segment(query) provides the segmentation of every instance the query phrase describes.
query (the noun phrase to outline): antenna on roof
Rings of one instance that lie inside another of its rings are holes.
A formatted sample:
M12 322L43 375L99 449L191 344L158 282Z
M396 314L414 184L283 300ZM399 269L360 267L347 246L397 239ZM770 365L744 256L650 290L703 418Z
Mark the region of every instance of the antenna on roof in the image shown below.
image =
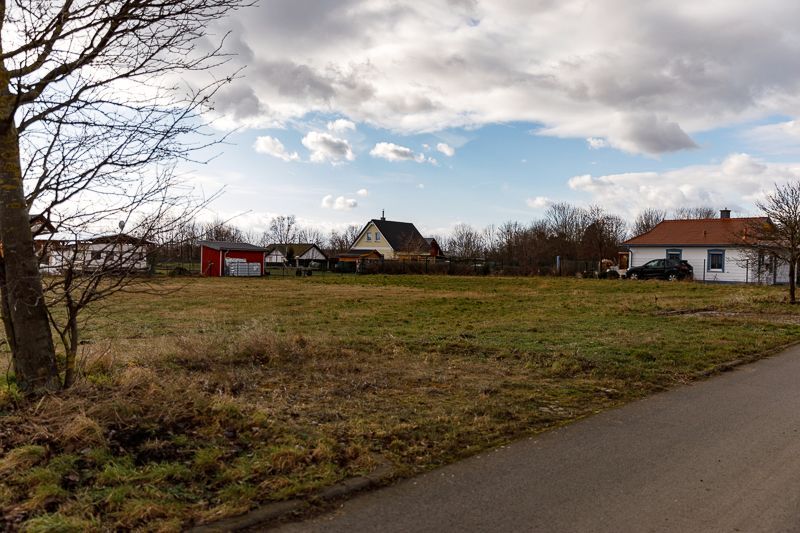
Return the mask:
M386 210L382 209L382 213L381 220L383 221L387 220L385 218L385 211Z

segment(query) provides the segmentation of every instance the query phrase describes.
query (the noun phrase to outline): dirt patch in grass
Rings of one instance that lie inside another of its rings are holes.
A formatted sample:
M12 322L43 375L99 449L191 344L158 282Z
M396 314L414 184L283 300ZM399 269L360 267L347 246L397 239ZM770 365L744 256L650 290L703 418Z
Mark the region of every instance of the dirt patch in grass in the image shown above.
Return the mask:
M708 287L692 284L602 282L589 280L444 278L372 276L293 280L201 280L160 299L151 295L122 295L87 322L80 382L70 391L28 403L10 385L0 389L0 528L56 531L116 529L176 530L245 512L261 503L308 495L348 477L367 473L379 463L390 462L399 475L409 475L683 382L734 360L759 354L799 338L798 310L782 304L781 289L762 287Z

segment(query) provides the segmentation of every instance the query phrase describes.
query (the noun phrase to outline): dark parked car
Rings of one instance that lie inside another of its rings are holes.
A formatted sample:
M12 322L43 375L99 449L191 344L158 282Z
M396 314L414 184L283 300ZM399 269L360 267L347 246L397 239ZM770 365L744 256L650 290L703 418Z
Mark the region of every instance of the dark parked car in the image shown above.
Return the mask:
M629 268L626 273L627 279L652 279L679 280L693 277L693 268L687 261L674 259L656 259L648 262L641 266L637 267Z

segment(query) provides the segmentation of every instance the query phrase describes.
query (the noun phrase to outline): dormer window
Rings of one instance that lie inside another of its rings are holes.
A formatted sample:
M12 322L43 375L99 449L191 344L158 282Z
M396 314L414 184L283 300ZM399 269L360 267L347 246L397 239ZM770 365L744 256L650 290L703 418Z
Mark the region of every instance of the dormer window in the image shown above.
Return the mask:
M366 235L366 240L368 241L372 241L372 237L370 232L367 232Z
M375 239L376 241L380 241L381 240L381 236L380 232L375 232Z

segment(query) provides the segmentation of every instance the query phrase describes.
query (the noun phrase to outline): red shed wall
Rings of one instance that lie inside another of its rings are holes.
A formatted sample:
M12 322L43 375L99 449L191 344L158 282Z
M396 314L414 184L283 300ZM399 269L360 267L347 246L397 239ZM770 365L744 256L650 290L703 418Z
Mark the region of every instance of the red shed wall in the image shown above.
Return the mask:
M221 252L217 250L212 249L205 246L201 246L201 274L205 276L217 277L221 276Z
M260 264L261 275L264 275L264 252L246 251L221 251L202 246L201 249L201 271L202 275L214 277L219 277L223 275L222 266L226 258L232 258L243 259L249 263L256 263Z

